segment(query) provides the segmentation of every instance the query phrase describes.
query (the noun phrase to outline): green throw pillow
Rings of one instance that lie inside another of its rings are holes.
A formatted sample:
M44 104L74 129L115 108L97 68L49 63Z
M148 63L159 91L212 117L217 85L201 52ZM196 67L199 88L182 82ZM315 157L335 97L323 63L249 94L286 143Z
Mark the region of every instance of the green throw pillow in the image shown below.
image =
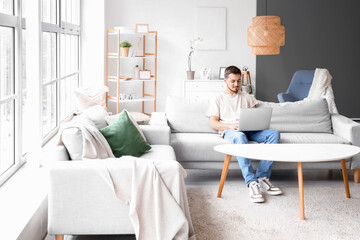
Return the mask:
M151 149L150 145L145 141L139 132L130 119L126 111L122 111L117 120L112 124L100 130L102 134L108 142L112 150L115 157L120 157L124 155L129 155L139 157L145 152Z

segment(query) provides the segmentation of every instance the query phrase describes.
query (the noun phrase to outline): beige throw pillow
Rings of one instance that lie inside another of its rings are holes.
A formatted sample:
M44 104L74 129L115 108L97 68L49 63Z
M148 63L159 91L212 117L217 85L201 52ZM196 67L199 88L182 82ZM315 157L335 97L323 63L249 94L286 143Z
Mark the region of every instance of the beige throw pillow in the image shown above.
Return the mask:
M93 87L79 88L75 90L74 89L74 94L77 100L77 104L78 110L82 110L90 107L95 105L99 105L106 109L106 92L108 92L108 88L107 86L104 86L100 87Z

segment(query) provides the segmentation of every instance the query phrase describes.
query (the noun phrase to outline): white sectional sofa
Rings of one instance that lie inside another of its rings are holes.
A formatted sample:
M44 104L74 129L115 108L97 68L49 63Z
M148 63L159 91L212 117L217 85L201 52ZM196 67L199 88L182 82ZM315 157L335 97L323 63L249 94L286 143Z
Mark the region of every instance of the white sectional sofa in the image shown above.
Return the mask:
M111 190L90 165L85 161L70 160L70 156L65 146L57 146L55 151L51 153L51 160L56 163L49 167L50 188L48 199L49 208L48 231L49 235L115 234L133 234L134 232L128 216L128 207L117 199ZM167 100L165 113L155 113L149 125L139 125L152 149L141 157L155 159L178 160L186 169L223 169L224 155L213 150L215 145L228 143L220 137L217 132L209 127L209 120L206 116L208 102L169 97ZM360 147L360 124L338 114L329 114L325 100L281 104L273 103L261 103L259 107L273 107L273 113L271 127L280 131L281 135L280 143L331 143L352 144ZM79 149L82 145L81 132L77 129L69 129L66 134L77 135L77 139L63 140L71 148ZM326 162L324 163L304 163L303 168L342 169L339 162ZM347 160L347 168L355 170L360 168L360 155ZM279 162L275 162L272 169L296 169L296 164ZM236 159L233 157L229 167L239 169ZM98 123L99 119L91 119ZM102 124L95 124L100 128ZM105 120L100 118L100 122Z

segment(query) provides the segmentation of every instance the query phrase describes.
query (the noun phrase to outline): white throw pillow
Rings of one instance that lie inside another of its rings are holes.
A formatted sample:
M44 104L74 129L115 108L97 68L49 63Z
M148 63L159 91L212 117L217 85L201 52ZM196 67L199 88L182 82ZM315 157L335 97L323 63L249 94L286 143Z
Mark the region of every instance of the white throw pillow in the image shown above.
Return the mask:
M75 127L71 127L73 128L67 128L63 130L62 131L62 136L61 136L63 144L66 148L69 154L71 160L80 160L82 159L83 147L83 137L82 132L79 128ZM86 116L85 114L81 114L81 115L76 116L70 121L75 123L76 124L81 124L86 123L92 125L96 127L93 121Z
M100 105L97 105L90 107L83 110L81 115L84 115L92 121L96 127L99 130L107 126L106 118L108 115L107 111L101 106Z
M130 111L129 113L125 108L124 111L126 111L130 119L139 132L141 136L142 136L145 141L146 141L146 140L145 136L137 123L137 122L133 117ZM112 124L118 119L119 115L120 114L115 114L117 115L113 115L105 117L105 119L108 125L111 125Z
M74 94L77 100L77 106L79 110L82 110L90 107L95 105L99 105L106 109L106 92L108 92L108 88L107 86L104 86L100 87L95 87L79 88L75 90L74 89Z

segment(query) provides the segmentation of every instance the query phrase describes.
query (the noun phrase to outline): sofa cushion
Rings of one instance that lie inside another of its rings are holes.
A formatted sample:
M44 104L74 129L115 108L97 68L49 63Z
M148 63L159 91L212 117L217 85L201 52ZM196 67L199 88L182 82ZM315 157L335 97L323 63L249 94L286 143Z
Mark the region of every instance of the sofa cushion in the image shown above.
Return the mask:
M315 100L306 100L295 102L276 103L268 102L260 102L258 107L269 107L273 108L273 111L271 121L270 128L275 129L281 132L281 133L285 132L326 133L332 133L331 119L327 104L326 99L317 99Z
M167 160L165 161L171 160L176 161L175 153L173 148L171 146L167 145L151 145L151 149L143 154L141 157L141 158L145 158L153 160Z
M176 156L177 161L218 161L224 159L225 155L214 150L214 146L222 144L230 144L222 138L220 138L218 134L200 133L172 133L171 136L171 145L174 149ZM248 143L254 143L253 141Z
M83 136L82 132L79 128L75 127L70 127L72 128L65 128L61 133L61 137L62 141L68 152L71 160L78 160L82 159L83 147ZM82 114L80 115L74 116L72 120L70 121L76 123L73 125L86 123L96 127L94 121L89 118L87 114Z
M198 133L172 133L171 136L171 145L174 149L176 156L177 161L194 161L198 160L217 161L224 158L224 154L214 151L213 147L220 144L224 144L229 143L222 138L220 138L218 134Z
M82 133L80 129L76 127L72 128L67 128L62 131L62 141L68 152L71 160L78 160L82 159L83 147L83 137ZM71 121L79 123L87 122L87 123L92 125L98 129L105 128L107 125L105 118L109 115L103 107L99 105L96 105L83 110L82 109L82 114L74 116L74 117Z
M74 128L70 128L64 129L61 136L63 144L68 152L71 160L78 160L82 159L83 145L83 139L82 132L79 128L75 127Z
M166 105L165 110L168 121L170 127L172 132L199 133L216 133L217 131L210 128L209 122L209 118L205 115L208 107L208 101L198 100L193 100L176 97L168 97L166 101Z
M344 144L351 144L351 142L341 137L337 136L333 134L325 133L281 133L280 140L279 144L280 143L296 143L303 144L320 143L325 144L329 143Z
M108 142L116 158L126 155L129 155L139 157L145 152L151 149L150 145L148 145L130 119L126 111L122 111L117 120L113 124L106 127L100 130L100 131Z

